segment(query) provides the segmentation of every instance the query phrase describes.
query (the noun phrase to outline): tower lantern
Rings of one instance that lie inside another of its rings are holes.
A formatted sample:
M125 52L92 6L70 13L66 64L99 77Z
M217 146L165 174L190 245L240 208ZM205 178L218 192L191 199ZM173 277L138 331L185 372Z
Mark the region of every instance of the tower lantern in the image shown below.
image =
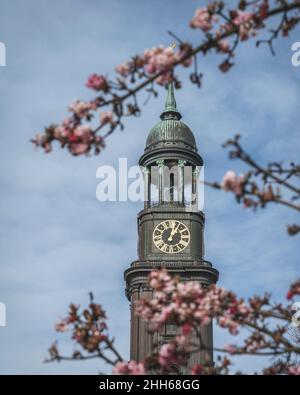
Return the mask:
M194 135L188 126L181 121L181 115L177 108L174 92L173 83L169 83L165 107L160 116L160 121L149 131L144 152L138 164L143 168L145 197L144 208L138 215L138 260L134 261L124 274L126 283L126 294L130 302L131 309L130 350L132 360L141 361L150 355L155 344L161 345L170 340L178 334L178 328L171 323L164 326L164 330L150 335L147 329L147 324L136 313L136 302L142 298L152 298L152 291L148 282L148 276L151 270L160 267L166 268L170 274L179 276L182 281L195 281L200 282L202 286L207 286L218 281L218 271L212 267L212 264L204 259L204 244L203 240L204 222L204 213L198 209L198 174L203 164L203 160L198 152ZM189 367L208 360L213 363L212 351L201 351L199 346L199 352L191 355L188 365L184 371L178 367L173 367L176 373L185 373ZM200 328L202 340L208 349L212 350L212 324Z

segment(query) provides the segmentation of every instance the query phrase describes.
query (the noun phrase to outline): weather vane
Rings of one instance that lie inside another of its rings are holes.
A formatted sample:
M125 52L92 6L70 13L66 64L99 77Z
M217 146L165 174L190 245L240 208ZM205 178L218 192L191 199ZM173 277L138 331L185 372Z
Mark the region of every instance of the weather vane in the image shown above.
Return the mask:
M173 51L177 45L174 41L173 43L170 44L170 47Z

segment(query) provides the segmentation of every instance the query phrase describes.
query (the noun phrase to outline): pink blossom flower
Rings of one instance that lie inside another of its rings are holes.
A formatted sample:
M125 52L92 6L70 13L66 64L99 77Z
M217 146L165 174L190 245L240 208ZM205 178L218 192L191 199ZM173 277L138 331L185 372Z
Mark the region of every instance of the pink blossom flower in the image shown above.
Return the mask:
M69 141L68 148L71 154L75 155L75 156L83 154L85 154L90 150L90 146L93 139L92 130L90 125L86 124L82 125L80 125L76 127L71 135L69 135Z
M162 345L159 352L159 361L160 365L164 367L169 366L175 363L177 363L176 352L176 345L173 343L168 343Z
M233 22L236 26L239 26L248 22L252 20L254 14L249 12L246 12L239 10L236 11L236 16L234 17Z
M122 76L125 77L129 75L130 71L130 63L128 62L126 62L121 64L116 67L116 72Z
M172 49L169 47L164 48L163 46L158 46L144 51L143 59L145 64L144 68L147 73L152 74L169 69L176 61L176 56Z
M189 336L184 335L180 335L175 337L176 344L182 347L188 348L189 344L188 342Z
M107 111L105 112L101 112L100 115L100 121L103 126L103 124L112 123L113 117L113 115L111 111Z
M227 328L232 335L236 335L238 332L238 324L232 320L229 316L224 315L218 318L218 325L219 323L220 327Z
M165 47L161 45L160 46L154 47L150 49L145 50L143 55L140 59L140 67L144 67L145 72L151 75L157 73L162 72L162 74L156 78L155 83L166 86L165 85L173 79L172 73L170 71L175 63L179 61L187 55L187 47L182 47L179 51L175 52L169 47ZM182 63L184 67L190 66L193 58L188 58Z
M134 361L125 362L121 361L123 362L117 362L113 369L113 374L118 375L141 375L145 374L145 370L144 365L143 363L138 363Z
M72 122L73 124L71 117L70 119L69 117L64 119L61 125L55 127L54 130L54 138L61 141L64 140L68 139L69 136L72 131L73 127Z
M218 20L216 16L208 12L208 10L205 6L204 8L200 8L196 9L195 14L191 20L190 23L190 27L193 28L199 28L203 31L206 32L212 29L212 22L216 22Z
M191 371L191 374L194 375L199 375L203 373L203 366L200 364L198 364L194 366L193 367Z
M222 52L223 53L229 53L230 51L230 45L228 41L226 40L220 40L218 43L218 48L217 46L218 51Z
M61 125L60 125L56 127L54 131L54 137L58 140L60 140L67 139L70 133L70 129L67 128Z
M72 154L75 156L76 156L80 155L85 154L89 151L90 147L90 145L85 143L70 143L68 146L68 148L71 154Z
M92 74L88 79L86 85L87 87L97 91L106 91L108 87L107 81L105 77L101 75L96 74Z
M253 27L253 18L254 14L249 12L245 12L240 10L237 10L235 14L233 21L234 24L239 27L239 35L241 40L243 41L248 39L251 34L253 36L257 34Z
M219 69L224 73L225 73L230 70L230 69L233 65L233 63L228 60L230 59L225 59L225 61L224 61L219 65Z
M64 319L55 324L55 330L58 332L65 332L69 330L68 325L68 320L66 319Z
M290 366L288 369L290 374L293 375L300 375L300 365L298 366Z
M239 176L238 177L234 171L228 171L224 176L222 182L221 181L221 186L224 191L231 191L237 196L241 196L243 192L243 186L245 179L244 175Z
M91 130L92 132L91 126L87 124L77 126L74 130L74 135L79 139L82 141L89 142L91 137Z
M69 106L69 111L73 112L78 118L82 118L88 116L91 110L95 109L92 103L76 100Z
M183 335L186 336L190 334L192 330L192 326L190 324L186 323L185 324L181 326L181 330Z
M37 133L34 139L31 140L33 144L35 144L36 147L42 147L45 151L45 153L50 153L52 150L51 139L47 139L47 138L44 134L38 133Z

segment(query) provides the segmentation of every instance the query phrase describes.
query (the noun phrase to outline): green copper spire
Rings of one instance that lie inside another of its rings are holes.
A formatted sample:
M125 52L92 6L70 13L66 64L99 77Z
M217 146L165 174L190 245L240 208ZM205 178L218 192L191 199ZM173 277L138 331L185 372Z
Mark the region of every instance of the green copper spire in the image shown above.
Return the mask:
M179 120L181 119L181 115L177 109L176 100L175 101L173 81L172 83L172 80L168 85L168 89L166 101L164 110L161 114L160 118L163 120L168 119L175 119Z

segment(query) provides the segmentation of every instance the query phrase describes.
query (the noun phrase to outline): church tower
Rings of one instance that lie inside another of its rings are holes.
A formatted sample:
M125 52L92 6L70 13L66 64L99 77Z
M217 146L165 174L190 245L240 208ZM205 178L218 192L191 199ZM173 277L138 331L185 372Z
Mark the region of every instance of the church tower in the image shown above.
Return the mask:
M177 109L174 93L173 83L169 83L165 107L160 116L161 120L152 128L148 136L144 152L138 164L143 168L145 197L144 208L138 215L138 260L134 261L124 274L126 285L126 295L130 302L131 312L130 345L130 358L138 362L143 360L150 354L155 344L161 345L170 340L177 334L177 327L169 323L160 333L150 334L147 330L147 325L135 312L136 301L142 298L152 298L152 292L148 282L148 275L153 268L165 267L170 274L179 275L182 281L195 281L200 282L202 286L207 286L218 281L218 271L212 267L212 264L204 259L204 246L203 235L205 218L203 212L198 209L199 204L198 176L204 162L198 152L194 136L189 127L181 121L181 115ZM212 352L199 351L191 356L187 368L208 360L213 364L213 357ZM202 340L208 348L212 348L212 324L201 328ZM185 373L181 368L174 367L175 374Z

